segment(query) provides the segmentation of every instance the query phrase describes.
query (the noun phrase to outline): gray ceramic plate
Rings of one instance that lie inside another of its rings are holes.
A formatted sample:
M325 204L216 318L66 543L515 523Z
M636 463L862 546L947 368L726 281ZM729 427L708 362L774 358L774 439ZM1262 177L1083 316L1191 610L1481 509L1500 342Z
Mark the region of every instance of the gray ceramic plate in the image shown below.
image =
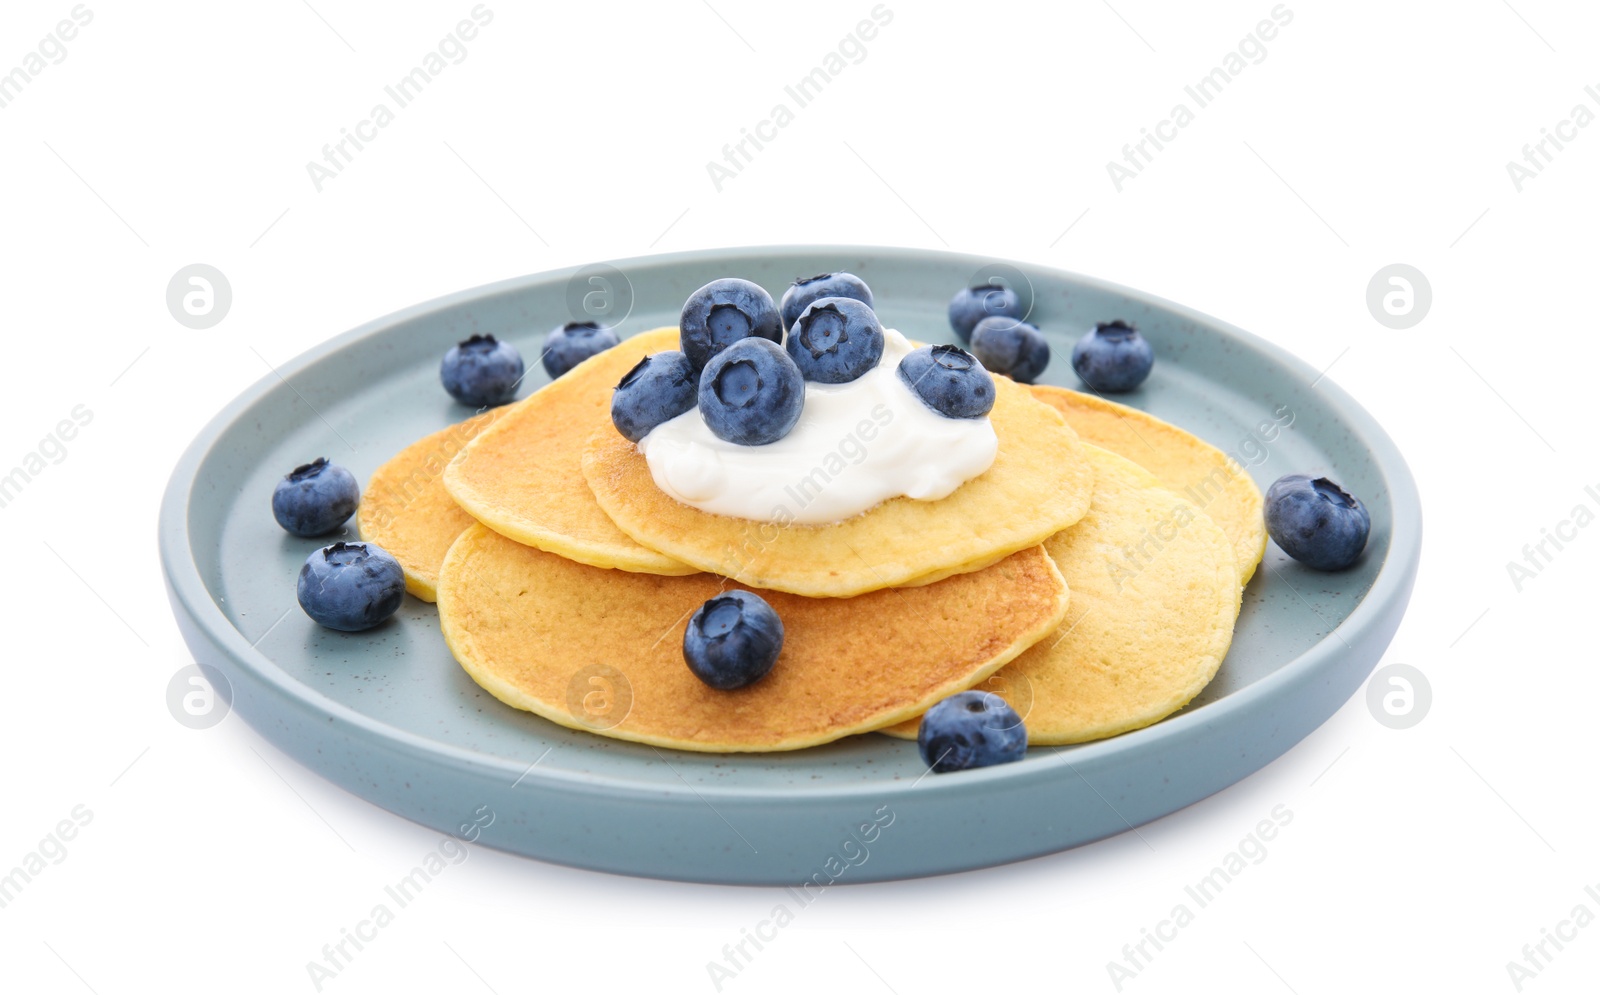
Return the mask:
M1353 695L1383 653L1407 605L1418 563L1422 519L1413 480L1390 439L1359 405L1311 367L1243 331L1153 297L1059 271L951 254L890 248L748 248L654 257L511 280L417 306L349 332L292 361L244 393L206 427L176 467L161 510L160 547L174 612L195 658L226 675L237 714L305 766L362 797L426 826L539 859L628 874L714 882L785 884L881 880L969 869L1057 851L1121 832L1184 807L1254 772L1295 745ZM710 279L736 274L779 294L794 277L844 268L868 280L885 324L925 340L948 341L945 304L957 287L993 274L1020 286L1055 353L1044 380L1077 387L1068 360L1072 341L1097 319L1130 318L1152 340L1159 360L1147 384L1124 399L1236 453L1264 488L1283 472L1328 472L1368 503L1374 528L1363 562L1347 572L1320 575L1291 562L1274 545L1249 587L1232 649L1215 682L1185 711L1145 730L1078 747L1032 749L1021 763L926 777L914 744L872 734L785 755L711 755L662 751L569 730L503 705L476 686L453 661L440 636L433 606L408 598L397 618L374 632L348 635L318 628L295 607L294 582L303 558L322 542L288 537L273 522L268 499L276 479L299 463L324 454L364 479L402 446L467 415L438 385L438 360L449 345L477 331L514 341L535 368L544 331L585 312L619 322L624 334L675 323L684 297ZM1286 405L1294 424L1268 443L1259 430Z

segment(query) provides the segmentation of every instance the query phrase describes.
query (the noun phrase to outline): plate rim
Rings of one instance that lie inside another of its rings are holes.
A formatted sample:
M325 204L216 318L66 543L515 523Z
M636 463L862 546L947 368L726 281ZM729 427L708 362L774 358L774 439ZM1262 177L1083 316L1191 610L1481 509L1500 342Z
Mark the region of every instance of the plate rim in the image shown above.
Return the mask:
M1267 339L1222 320L1147 292L1053 266L953 251L871 245L795 244L702 249L601 260L513 277L453 292L397 310L322 341L258 379L210 418L182 454L169 477L159 512L158 542L163 573L174 602L221 652L307 714L329 719L398 753L481 773L509 775L532 787L607 794L755 800L856 799L891 801L913 790L920 796L962 794L992 786L1018 787L1055 778L1064 769L1162 751L1179 739L1228 721L1324 666L1355 639L1346 636L1383 625L1391 600L1408 599L1420 559L1423 514L1416 484L1403 455L1375 418L1352 396L1305 361ZM1324 393L1377 463L1393 508L1389 546L1372 584L1347 617L1320 637L1318 642L1262 678L1199 709L1174 715L1138 730L1029 758L1024 762L967 771L959 778L904 778L818 788L671 783L540 767L527 772L520 762L437 741L391 725L323 695L291 676L250 643L213 601L194 557L187 524L189 499L200 468L218 441L239 416L280 384L341 349L406 321L534 284L556 282L597 264L618 268L713 263L737 265L740 260L792 254L859 256L913 263L1003 264L1117 295L1222 334L1264 354Z

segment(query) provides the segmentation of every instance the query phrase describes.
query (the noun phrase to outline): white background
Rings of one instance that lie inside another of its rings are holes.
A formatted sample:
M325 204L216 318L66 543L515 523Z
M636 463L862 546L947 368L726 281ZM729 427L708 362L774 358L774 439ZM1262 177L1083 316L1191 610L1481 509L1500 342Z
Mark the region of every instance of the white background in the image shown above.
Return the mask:
M1416 598L1386 660L1420 667L1433 686L1432 712L1404 732L1380 726L1359 696L1279 762L1208 801L1119 838L1023 864L939 879L830 889L725 991L1116 991L1106 969L1278 804L1294 812L1290 826L1123 991L1148 992L1516 991L1506 966L1600 885L1593 802L1594 602L1600 530L1585 530L1518 592L1505 569L1600 483L1592 442L1597 128L1588 127L1518 192L1505 167L1600 85L1594 6L1542 0L1391 4L1289 1L1293 23L1121 193L1105 170L1271 11L1271 1L927 4L888 0L894 18L820 98L718 193L704 167L871 12L871 0L523 4L489 0L495 18L431 87L319 194L305 170L471 10L472 0L396 5L360 0L114 5L90 1L95 19L0 115L0 268L6 349L0 467L16 466L79 403L94 420L0 515L6 633L0 694L4 779L0 871L21 860L79 804L94 819L0 915L0 987L14 992L311 992L306 968L439 838L342 792L289 760L234 717L200 733L173 722L163 702L168 679L187 660L162 592L154 544L158 495L179 452L218 408L277 364L345 329L414 302L512 275L653 251L761 243L836 242L945 247L1080 271L1155 292L1265 335L1316 365L1369 406L1411 460L1429 523ZM771 891L634 881L477 850L435 884L324 991L713 991L704 966L773 907ZM218 266L233 283L232 312L207 332L180 327L163 303L168 278L194 261ZM1419 267L1433 286L1432 312L1411 330L1385 329L1366 309L1368 279L1394 261ZM0 72L20 63L73 5L29 0L0 7ZM1523 991L1579 991L1600 974L1600 928L1586 927Z

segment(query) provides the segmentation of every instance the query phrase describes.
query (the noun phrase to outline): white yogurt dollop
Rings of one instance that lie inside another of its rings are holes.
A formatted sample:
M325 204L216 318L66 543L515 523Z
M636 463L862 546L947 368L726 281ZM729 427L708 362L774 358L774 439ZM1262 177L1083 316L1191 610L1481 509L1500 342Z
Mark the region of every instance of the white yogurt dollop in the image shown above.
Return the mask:
M914 348L897 330L884 329L885 347L879 365L850 384L806 383L801 420L784 439L762 446L742 446L713 435L696 408L656 427L638 443L657 486L677 500L708 513L779 523L824 524L851 518L894 496L936 501L991 467L999 445L989 418L947 418L931 410L897 375L898 364Z

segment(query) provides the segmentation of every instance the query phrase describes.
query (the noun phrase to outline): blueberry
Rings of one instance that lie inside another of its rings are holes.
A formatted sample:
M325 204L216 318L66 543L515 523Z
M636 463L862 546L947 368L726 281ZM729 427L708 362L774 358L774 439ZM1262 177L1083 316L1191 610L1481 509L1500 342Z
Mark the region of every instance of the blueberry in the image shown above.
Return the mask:
M582 322L570 322L551 331L546 336L542 352L542 362L546 371L552 379L560 377L572 368L587 359L619 344L620 340L615 330L592 321Z
M1315 569L1326 571L1339 570L1354 564L1365 547L1370 531L1370 515L1362 502L1328 479L1295 474L1281 477L1267 491L1264 511L1266 527L1273 540L1291 557Z
M1016 319L1002 316L983 318L975 327L971 337L972 352L987 370L1005 375L1020 383L1031 383L1045 370L1050 358L1050 348L1048 342L1036 326Z
M983 284L959 290L952 298L948 306L948 317L952 328L963 343L969 342L976 324L985 317L998 316L1021 319L1025 316L1020 298L1011 288L996 284Z
M681 352L669 351L646 356L622 378L614 391L611 402L612 420L618 431L631 441L638 442L655 427L696 407L698 379L686 356Z
M320 625L342 631L362 631L380 624L396 612L402 602L405 589L404 573L397 560L378 546L366 543L338 542L311 553L300 571L297 586L297 597L303 611Z
M924 762L935 774L1012 762L1022 759L1027 746L1027 732L1021 716L997 694L984 691L964 691L941 700L924 714L918 730L918 748Z
M314 537L328 534L343 525L356 510L360 499L360 487L351 472L320 457L313 462L297 467L276 484L272 498L273 514L279 525L291 534L302 537Z
M869 307L873 307L873 296L867 284L855 275L845 272L833 272L796 280L783 294L780 309L784 329L791 329L802 312L810 305L824 298L848 298L862 302Z
M716 353L747 337L759 337L780 344L783 338L783 328L777 308L768 292L750 281L732 278L712 281L691 294L684 305L680 319L681 348L696 371L702 370Z
M923 346L906 355L901 361L897 370L899 378L911 388L927 406L943 416L954 418L976 418L987 414L993 406L995 393L993 379L973 355L954 345Z
M511 344L499 341L492 335L474 335L450 349L441 363L441 378L445 388L458 402L471 407L493 407L512 401L524 372L524 363L518 350Z
M707 601L690 618L683 640L684 659L692 673L710 687L722 690L743 688L760 680L771 670L781 651L784 639L783 624L775 610L759 596L742 590L730 590Z
M1108 323L1098 324L1075 344L1072 354L1072 364L1080 379L1096 392L1126 392L1138 387L1150 373L1154 359L1152 346L1133 326L1119 319Z
M766 445L787 436L798 421L803 407L805 386L800 370L782 347L765 338L746 338L715 354L702 372L698 388L698 404L703 420L718 438L741 445Z
M878 319L870 306L852 298L828 297L813 302L797 318L786 339L786 349L807 381L836 384L855 380L879 364L884 348L884 335Z

